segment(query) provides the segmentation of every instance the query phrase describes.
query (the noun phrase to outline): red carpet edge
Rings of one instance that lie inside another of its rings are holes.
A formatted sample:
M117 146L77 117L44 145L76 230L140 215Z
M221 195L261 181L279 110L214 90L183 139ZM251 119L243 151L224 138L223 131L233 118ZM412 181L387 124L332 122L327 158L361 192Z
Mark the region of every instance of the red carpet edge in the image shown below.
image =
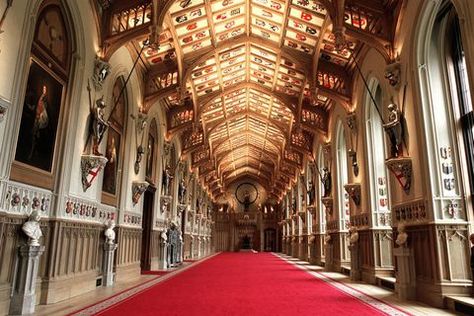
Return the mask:
M307 267L287 259L293 257L284 256L278 253L271 253L281 259L295 266L313 276L327 283L342 292L352 296L358 299L362 302L377 310L382 312L388 315L399 316L411 316L413 315L399 308L379 299L354 288L340 281L330 277L325 274L321 272L311 270Z
M217 252L208 256L193 262L187 266L157 277L150 280L145 281L145 282L119 292L111 296L87 306L74 312L69 314L69 316L79 316L94 315L100 312L102 312L139 294L143 292L157 284L167 280L176 276L183 272L204 262L220 254L222 252Z

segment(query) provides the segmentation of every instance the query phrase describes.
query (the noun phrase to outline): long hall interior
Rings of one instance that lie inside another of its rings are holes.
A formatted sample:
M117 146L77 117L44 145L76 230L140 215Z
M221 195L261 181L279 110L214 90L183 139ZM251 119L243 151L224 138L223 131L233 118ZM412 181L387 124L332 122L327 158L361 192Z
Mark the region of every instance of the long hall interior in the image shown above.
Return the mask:
M470 0L0 0L0 243L0 315L470 315L474 315L474 113L472 103L474 75L474 2Z

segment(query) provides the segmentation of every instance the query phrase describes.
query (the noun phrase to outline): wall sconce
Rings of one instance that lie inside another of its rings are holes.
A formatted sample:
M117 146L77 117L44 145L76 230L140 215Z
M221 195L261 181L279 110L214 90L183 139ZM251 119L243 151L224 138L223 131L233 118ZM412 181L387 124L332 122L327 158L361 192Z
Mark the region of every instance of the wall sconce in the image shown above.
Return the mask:
M144 138L144 131L146 127L147 123L147 115L141 111L140 107L139 110L137 117L133 115L130 116L135 120L135 132L137 149L136 154L136 160L134 166L135 175L136 174L138 174L140 170L140 165L144 152L143 144ZM140 141L139 143L139 139L140 137Z

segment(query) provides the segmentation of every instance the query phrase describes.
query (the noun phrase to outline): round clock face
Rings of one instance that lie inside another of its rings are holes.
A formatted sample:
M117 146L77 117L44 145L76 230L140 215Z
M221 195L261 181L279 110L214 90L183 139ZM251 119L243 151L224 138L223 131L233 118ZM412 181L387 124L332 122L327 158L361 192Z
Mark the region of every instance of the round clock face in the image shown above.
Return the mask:
M238 185L235 191L235 196L239 203L243 204L247 206L254 203L257 200L258 196L258 191L255 185L254 184L245 182Z

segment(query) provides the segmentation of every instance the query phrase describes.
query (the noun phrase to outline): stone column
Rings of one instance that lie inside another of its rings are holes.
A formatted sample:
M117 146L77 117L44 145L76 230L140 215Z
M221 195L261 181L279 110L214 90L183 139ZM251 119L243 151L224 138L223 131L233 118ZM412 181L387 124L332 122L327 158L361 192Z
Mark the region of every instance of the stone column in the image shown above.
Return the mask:
M190 259L193 259L194 257L194 236L190 235Z
M396 286L396 292L398 293L398 297L403 300L410 300L416 298L416 278L414 260L413 250L405 247L399 247L394 249L394 255L396 258L397 265Z
M114 275L113 271L114 257L115 251L117 247L117 244L113 243L105 243L104 246L104 250L103 271L103 286L104 286L108 287L113 285L114 283Z
M325 252L325 271L332 271L333 267L333 246L332 241L326 237Z
M10 304L9 315L20 315L31 314L35 311L36 299L36 295L35 291L36 287L36 282L38 273L39 259L44 251L44 246L24 245L19 248L19 258L17 274L13 286L13 293Z
M350 277L352 281L357 281L361 280L361 266L360 262L361 262L359 254L359 242L355 242L350 244L349 249L351 253L351 262L350 260L351 266Z
M160 242L159 257L160 255L159 265L159 269L162 270L166 270L167 268L167 258L168 254L167 247L167 243L166 241L162 239Z
M198 242L197 249L198 247L197 257L200 258L201 258L202 253L201 252L202 244L201 240L202 238L200 235L198 238Z

